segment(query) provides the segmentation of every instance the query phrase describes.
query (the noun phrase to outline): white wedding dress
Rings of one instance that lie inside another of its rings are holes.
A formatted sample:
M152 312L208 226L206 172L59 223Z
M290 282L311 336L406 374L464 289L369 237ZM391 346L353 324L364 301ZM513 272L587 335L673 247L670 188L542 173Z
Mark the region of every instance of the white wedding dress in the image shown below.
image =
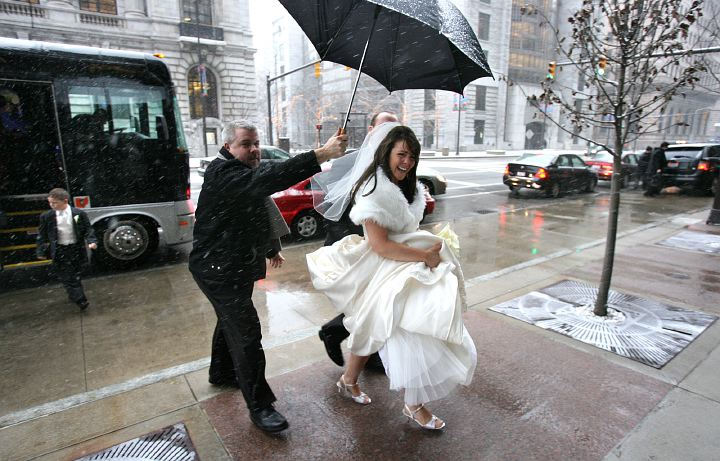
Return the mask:
M476 363L476 349L462 321L462 312L466 309L464 295L464 281L458 260L447 246L443 245L440 265L431 271L423 262L403 262L383 258L372 250L367 240L357 235L350 235L332 245L307 255L308 265L314 287L326 294L336 308L345 314L344 325L350 333L347 346L355 355L366 356L379 351L393 390L405 389L405 404L415 405L443 398L458 384L468 385L472 378ZM417 248L428 248L443 239L418 229L425 205L423 186L418 185L412 204L408 204L399 187L391 182L382 170L378 169L376 190L365 197L359 191L349 217L358 225L369 219L387 229L389 239ZM361 191L368 192L373 184L372 179Z

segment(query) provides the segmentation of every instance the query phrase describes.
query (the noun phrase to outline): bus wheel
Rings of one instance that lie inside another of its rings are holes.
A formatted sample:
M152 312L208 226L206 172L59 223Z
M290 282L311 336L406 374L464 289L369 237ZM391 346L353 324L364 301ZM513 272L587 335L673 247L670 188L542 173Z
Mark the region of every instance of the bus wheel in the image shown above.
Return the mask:
M97 236L99 245L98 254L103 263L115 267L125 267L141 261L157 248L159 239L157 227L148 223L133 219L109 220L99 231Z

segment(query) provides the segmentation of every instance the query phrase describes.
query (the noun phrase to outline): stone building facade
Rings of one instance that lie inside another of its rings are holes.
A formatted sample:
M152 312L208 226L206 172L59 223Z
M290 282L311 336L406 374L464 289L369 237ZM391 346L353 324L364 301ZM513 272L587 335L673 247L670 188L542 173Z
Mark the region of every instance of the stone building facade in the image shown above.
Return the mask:
M486 55L495 78L481 78L466 87L462 98L452 92L436 90L409 90L405 92L406 111L408 115L406 122L417 134L424 149L441 149L446 148L450 151L485 150L505 147L503 142L506 128L506 114L507 82L501 77L507 74L509 54L510 21L511 7L510 2L494 0L459 0L454 2L473 28Z
M248 0L30 0L24 1L0 0L0 35L5 37L138 51L161 54L170 69L175 86L191 156L205 156L205 145L203 141L203 112L208 155L214 155L222 143L221 128L223 121L239 118L260 122L256 101L254 58L248 13L249 9Z

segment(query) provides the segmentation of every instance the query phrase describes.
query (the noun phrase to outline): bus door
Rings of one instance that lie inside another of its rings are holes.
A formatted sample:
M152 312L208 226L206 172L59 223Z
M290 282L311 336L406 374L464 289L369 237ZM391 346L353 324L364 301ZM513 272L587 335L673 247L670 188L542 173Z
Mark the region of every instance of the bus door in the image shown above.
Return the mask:
M168 152L172 152L167 123L164 116L166 108L171 106L163 87L149 87L131 83L117 82L108 83L102 80L84 84L78 79L66 84L67 106L62 112L67 114L67 129L63 129L65 146L64 152L70 186L70 194L76 199L81 196L87 202L84 207L90 208L159 202L173 201L173 188L168 185L173 177L168 170L170 166Z
M65 175L53 88L50 83L5 79L0 79L0 208L7 218L0 230L0 266L7 268L41 263L35 258L35 243L39 214L48 209L47 194L54 187L68 188Z

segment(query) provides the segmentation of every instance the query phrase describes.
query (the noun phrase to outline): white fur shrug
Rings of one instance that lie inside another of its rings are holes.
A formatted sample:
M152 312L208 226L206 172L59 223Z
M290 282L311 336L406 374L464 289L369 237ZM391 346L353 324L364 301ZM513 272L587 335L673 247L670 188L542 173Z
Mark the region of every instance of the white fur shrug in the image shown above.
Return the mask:
M378 168L376 173L377 185L372 193L365 195L375 185L375 181L372 177L359 189L355 196L355 203L350 212L350 218L355 224L359 225L369 219L392 233L408 233L416 231L423 216L425 207L424 186L418 182L416 188L414 200L409 205L400 188L390 180L382 169Z

